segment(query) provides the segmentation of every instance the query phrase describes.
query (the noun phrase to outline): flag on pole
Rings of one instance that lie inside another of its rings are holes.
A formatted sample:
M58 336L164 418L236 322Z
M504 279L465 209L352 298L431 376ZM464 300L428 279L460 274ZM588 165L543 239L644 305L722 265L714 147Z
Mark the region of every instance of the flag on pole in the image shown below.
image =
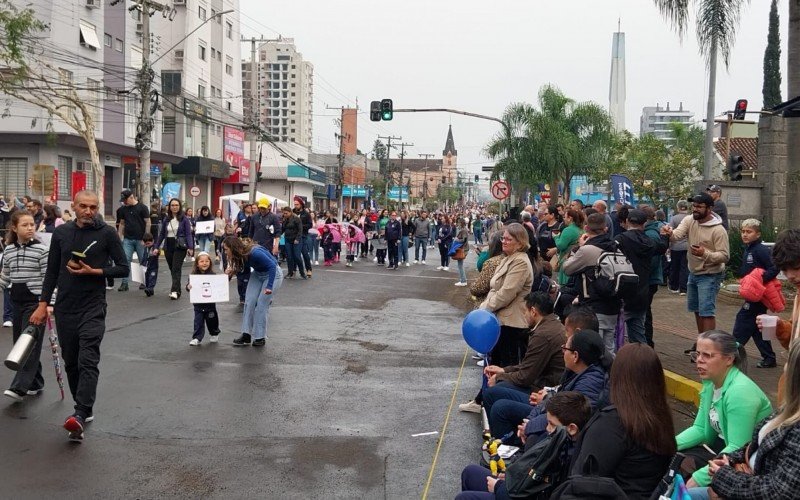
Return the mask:
M626 176L618 174L612 174L610 178L614 200L616 202L629 205L633 205L634 201L634 194L633 185L630 179Z

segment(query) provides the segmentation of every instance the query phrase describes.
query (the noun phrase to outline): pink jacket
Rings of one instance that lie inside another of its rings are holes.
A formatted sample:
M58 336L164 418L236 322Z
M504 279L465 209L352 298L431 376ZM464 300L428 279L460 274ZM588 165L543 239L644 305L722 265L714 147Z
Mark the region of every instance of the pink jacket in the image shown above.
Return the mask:
M786 303L779 280L774 279L764 285L763 280L764 268L756 268L740 280L739 295L748 302L761 302L770 310L777 313L781 312L785 309Z

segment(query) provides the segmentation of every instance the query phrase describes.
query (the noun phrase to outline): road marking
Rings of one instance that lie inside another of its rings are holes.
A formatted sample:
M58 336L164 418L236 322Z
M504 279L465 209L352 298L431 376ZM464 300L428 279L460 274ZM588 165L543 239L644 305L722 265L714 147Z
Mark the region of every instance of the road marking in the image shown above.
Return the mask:
M400 273L390 274L377 274L372 272L360 271L336 270L326 270L325 273L333 273L356 274L364 274L373 276L390 277L414 278L425 279L432 279L449 280L458 279L457 275L450 277L418 276L404 275Z
M433 435L437 435L438 433L438 431L433 431L429 432L426 432L422 433L412 434L411 437L417 437Z
M448 409L435 453L433 459L425 487L422 496L422 500L426 500L428 493L434 474L438 458L445 436L451 413L455 404L457 394L463 374L463 370L467 360L470 351L469 347L465 350L462 362L451 398L450 404Z

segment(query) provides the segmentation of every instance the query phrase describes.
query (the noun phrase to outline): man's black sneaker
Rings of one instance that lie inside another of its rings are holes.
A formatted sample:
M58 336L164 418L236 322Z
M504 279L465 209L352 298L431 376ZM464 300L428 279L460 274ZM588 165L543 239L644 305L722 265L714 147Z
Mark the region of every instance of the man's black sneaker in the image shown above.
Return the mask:
M17 402L22 401L24 398L25 392L14 389L9 389L4 391L4 395L8 397Z
M756 365L757 368L775 368L777 365L776 361L769 361L761 360L763 361L759 361Z
M147 297L150 297L154 295L154 291L151 289L145 289L145 293Z
M66 419L63 426L69 433L68 440L75 442L82 442L84 435L84 424L85 422L82 416L76 415L72 415Z
M127 283L122 283L118 289L118 291L123 292L130 290Z
M250 334L243 333L242 335L238 337L233 340L233 344L239 346L243 346L252 344L251 343L251 338Z
M139 286L139 290L144 290L146 288L145 285L146 284L140 284Z
M263 339L257 339L253 340L252 345L254 347L258 347L265 346L265 339L261 338Z

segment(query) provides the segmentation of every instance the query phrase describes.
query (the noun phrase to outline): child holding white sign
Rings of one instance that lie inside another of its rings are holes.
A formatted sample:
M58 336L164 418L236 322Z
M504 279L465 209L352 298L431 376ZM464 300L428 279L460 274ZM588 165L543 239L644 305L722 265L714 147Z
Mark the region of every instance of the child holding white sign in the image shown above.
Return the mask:
M193 337L189 344L191 346L199 346L203 339L205 334L205 326L208 326L211 343L216 343L220 332L219 327L219 321L215 303L194 303L194 326ZM213 263L209 254L205 252L200 252L196 257L191 274L211 275L215 274L213 270ZM190 292L192 285L187 281L186 290Z

